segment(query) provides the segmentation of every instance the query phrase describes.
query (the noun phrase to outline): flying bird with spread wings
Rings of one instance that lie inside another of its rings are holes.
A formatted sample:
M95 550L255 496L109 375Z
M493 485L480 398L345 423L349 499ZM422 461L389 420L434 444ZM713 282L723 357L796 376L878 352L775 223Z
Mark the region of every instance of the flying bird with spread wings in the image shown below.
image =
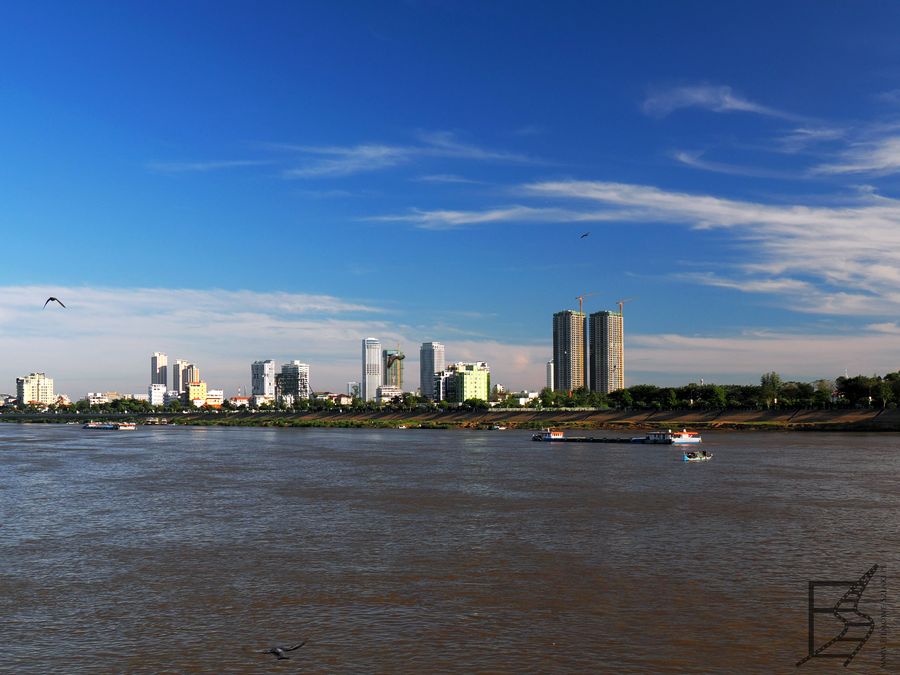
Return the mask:
M588 237L590 234L590 232L585 232L579 237L582 239Z
M45 302L43 307L44 309L47 305L47 304L53 301L65 308L66 307L58 298L50 296Z

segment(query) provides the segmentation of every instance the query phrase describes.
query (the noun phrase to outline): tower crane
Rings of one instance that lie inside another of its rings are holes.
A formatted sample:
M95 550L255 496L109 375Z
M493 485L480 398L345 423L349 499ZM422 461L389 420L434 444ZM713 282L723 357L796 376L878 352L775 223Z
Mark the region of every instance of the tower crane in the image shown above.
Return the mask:
M625 303L635 300L637 298L625 298L627 299L623 299L616 301L619 307L619 313L623 315L623 307Z
M583 313L583 302L584 298L592 296L597 294L594 292L589 292L575 297L579 302L579 313Z

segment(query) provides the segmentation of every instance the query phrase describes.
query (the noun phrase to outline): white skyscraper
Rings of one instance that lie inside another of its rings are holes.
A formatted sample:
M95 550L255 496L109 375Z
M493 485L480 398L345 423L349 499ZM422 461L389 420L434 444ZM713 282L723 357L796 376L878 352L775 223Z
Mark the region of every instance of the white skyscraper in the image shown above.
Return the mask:
M551 360L546 363L546 387L552 391L553 391L554 387L554 362L555 361Z
M148 388L148 399L150 404L154 406L161 406L165 404L165 399L167 392L165 384L151 384Z
M274 360L254 361L251 366L251 377L252 395L257 396L275 397L275 365Z
M435 375L445 369L445 348L443 344L438 342L426 342L421 345L420 352L420 392L423 397L432 400L437 400L435 389Z
M176 391L182 393L186 390L186 386L189 381L185 377L185 369L190 365L188 361L179 359L176 359L172 369L172 391Z
M151 356L151 377L150 384L160 384L167 385L168 380L167 373L167 354L156 352Z
M32 373L25 377L16 378L17 392L17 398L19 403L24 405L29 403L46 404L55 403L54 388L54 382L52 378L48 378L44 373Z
M367 401L376 400L377 394L377 389L382 383L382 360L381 345L379 340L375 338L366 338L362 340L362 373L360 397Z

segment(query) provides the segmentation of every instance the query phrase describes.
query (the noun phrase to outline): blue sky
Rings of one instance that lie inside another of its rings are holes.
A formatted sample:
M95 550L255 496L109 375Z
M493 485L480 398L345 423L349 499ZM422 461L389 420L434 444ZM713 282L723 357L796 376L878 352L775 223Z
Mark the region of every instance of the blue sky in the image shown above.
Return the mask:
M900 42L900 5L884 2L687 2L569 3L412 1L398 2L6 3L0 10L0 154L0 222L3 226L4 264L0 270L0 380L12 390L16 375L45 370L72 397L96 390L142 391L148 382L151 351L198 362L206 380L230 393L249 383L249 362L261 358L309 361L316 389L339 389L359 376L359 340L370 335L407 350L407 387L416 388L418 343L442 340L451 359L489 361L496 380L514 388L540 388L551 341L551 315L587 292L586 310L610 309L626 297L626 383L755 382L769 369L798 380L900 369ZM40 310L46 293L63 298L68 310Z

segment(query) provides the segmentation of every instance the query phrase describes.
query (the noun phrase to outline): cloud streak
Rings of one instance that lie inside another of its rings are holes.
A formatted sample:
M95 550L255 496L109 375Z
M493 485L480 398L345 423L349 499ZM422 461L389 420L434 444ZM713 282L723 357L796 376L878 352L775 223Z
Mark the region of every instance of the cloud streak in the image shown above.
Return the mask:
M884 175L897 173L900 169L900 136L895 135L862 142L854 143L843 152L839 154L837 161L818 165L813 169L813 173L820 174L861 174Z
M900 201L866 193L837 206L781 205L664 190L653 186L597 181L559 180L525 184L517 190L524 196L563 202L560 206L535 207L523 204L477 210L413 210L406 214L378 216L372 220L410 223L419 228L435 230L494 224L602 222L661 223L685 226L695 230L723 230L731 233L737 246L743 247L747 262L734 268L728 279L707 274L694 277L696 282L751 292L777 294L792 291L803 294L803 301L792 303L796 311L828 314L873 315L900 312Z
M455 133L446 131L416 132L417 144L399 145L369 143L350 146L326 146L282 145L270 146L299 155L303 161L302 165L284 170L283 176L287 178L312 178L341 177L391 168L430 158L518 164L537 164L539 160L522 154L486 148L462 141Z
M688 108L699 108L718 113L743 112L789 120L802 121L802 117L754 102L734 92L730 86L702 84L699 85L681 86L655 90L646 97L641 106L644 113L661 119L678 110Z
M254 167L272 164L271 160L214 160L210 161L182 162L151 162L147 164L147 168L158 173L205 173L215 171L239 168Z

